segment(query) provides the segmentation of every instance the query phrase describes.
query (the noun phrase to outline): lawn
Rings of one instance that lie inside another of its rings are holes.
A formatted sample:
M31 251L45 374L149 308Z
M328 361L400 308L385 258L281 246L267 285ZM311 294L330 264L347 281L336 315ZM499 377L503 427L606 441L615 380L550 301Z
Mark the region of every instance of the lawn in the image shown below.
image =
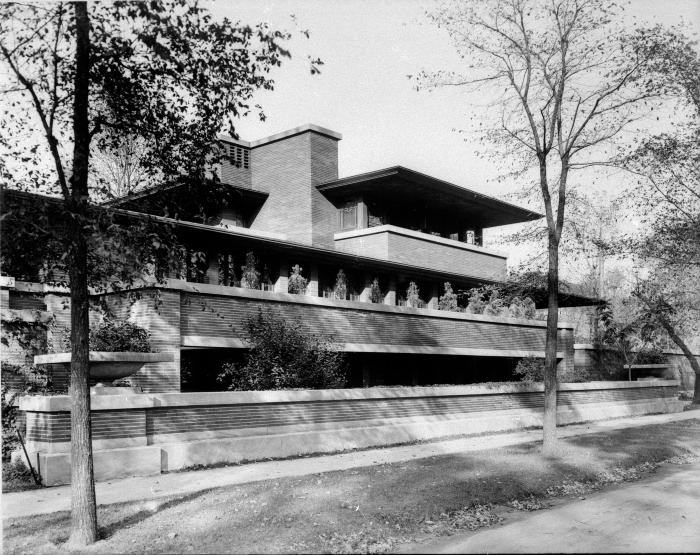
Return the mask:
M567 497L583 495L607 485L648 476L663 460L672 463L686 462L700 454L700 419L563 439L561 453L555 457L542 457L537 444L428 458L406 462L214 489L182 497L100 507L99 516L103 539L86 551L95 553L264 552L380 552L399 549L408 542L425 541L466 528L496 525L505 511L538 509ZM4 553L56 552L67 538L70 514L63 513L4 521Z

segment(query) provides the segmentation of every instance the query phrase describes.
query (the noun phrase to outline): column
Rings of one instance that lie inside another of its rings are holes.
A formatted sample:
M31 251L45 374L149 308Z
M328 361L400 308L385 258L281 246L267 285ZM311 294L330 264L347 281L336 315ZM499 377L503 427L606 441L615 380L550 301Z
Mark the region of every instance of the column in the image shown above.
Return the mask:
M279 293L288 293L288 286L289 268L287 260L280 260L279 274L274 284L274 292Z
M309 296L319 296L319 282L318 267L315 263L310 265L309 275L306 294Z
M371 302L371 287L372 279L369 274L365 273L364 276L364 285L362 290L360 294L360 302Z
M390 278L388 286L388 291L385 296L384 303L386 305L396 305L397 299L396 290L397 292L397 284L395 278Z
M207 262L208 264L206 272L206 283L212 284L219 285L219 267L218 254L207 253Z
M368 211L367 206L363 199L358 202L357 223L357 229L364 229L368 227Z
M428 303L428 308L436 310L438 309L439 301L439 287L437 283L433 283L431 287L431 294Z

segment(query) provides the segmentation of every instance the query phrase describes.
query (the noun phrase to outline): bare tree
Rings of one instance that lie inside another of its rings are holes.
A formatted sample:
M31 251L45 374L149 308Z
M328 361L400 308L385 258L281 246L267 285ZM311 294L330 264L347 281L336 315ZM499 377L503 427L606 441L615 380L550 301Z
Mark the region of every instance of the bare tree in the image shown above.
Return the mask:
M108 200L128 195L158 182L158 178L154 177L152 171L147 170L144 166L146 149L144 145L144 139L135 135L130 135L121 139L115 147L108 147L104 150L99 150L94 153L92 162L94 167L95 179L102 183L103 194Z
M506 158L518 163L517 176L522 177L530 170L536 172L536 181L546 217L548 266L548 309L544 384L545 388L543 450L550 453L556 446L556 389L558 302L560 244L565 223L570 173L575 169L588 167L599 157L607 155L607 145L645 112L639 106L658 96L660 92L638 88L636 79L643 73L646 61L639 52L631 51L615 41L618 34L614 24L618 9L613 2L606 0L477 0L464 2L450 1L429 15L437 25L447 30L458 53L469 67L465 75L452 72L421 73L418 86L428 88L462 86L495 98L488 113L498 112L498 122L485 134L491 143L502 147Z

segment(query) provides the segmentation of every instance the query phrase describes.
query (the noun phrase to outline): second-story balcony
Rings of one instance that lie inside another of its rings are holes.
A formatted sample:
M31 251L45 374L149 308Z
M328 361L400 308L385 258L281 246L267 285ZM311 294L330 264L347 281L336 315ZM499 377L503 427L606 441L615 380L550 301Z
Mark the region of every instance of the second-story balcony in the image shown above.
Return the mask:
M483 229L538 219L541 215L514 205L403 167L398 166L365 174L339 179L318 185L317 189L338 209L334 245L336 250L419 267L485 280L502 280L506 274L506 255L483 247Z
M384 225L367 228L334 233L336 250L393 262L459 274L485 280L503 280L506 276L506 255L498 252L474 245L429 234L390 225Z

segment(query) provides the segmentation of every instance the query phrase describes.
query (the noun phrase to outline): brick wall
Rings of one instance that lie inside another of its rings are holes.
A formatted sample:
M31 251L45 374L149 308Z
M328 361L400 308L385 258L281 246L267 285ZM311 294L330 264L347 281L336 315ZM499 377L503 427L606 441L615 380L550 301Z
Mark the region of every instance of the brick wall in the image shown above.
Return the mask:
M353 253L384 260L390 260L389 249L389 233L374 233L376 234L365 235L335 240L335 248L340 251ZM410 265L416 265L414 260Z
M310 333L332 336L337 343L406 345L411 346L540 351L544 350L545 328L540 326L515 325L472 320L443 318L406 312L378 312L356 309L291 303L274 300L264 300L236 297L187 293L181 309L181 330L183 336L204 336L235 339L245 337L245 321L249 316L257 314L258 308L272 308L284 318L300 322ZM562 350L567 349L573 356L573 346L570 335L562 334Z
M484 279L503 280L506 275L506 262L505 258L435 242L384 230L383 232L340 239L334 241L338 250L374 257L400 263L454 273Z
M181 434L194 440L210 438L280 433L291 426L299 429L305 426L344 429L361 426L363 422L383 423L414 419L460 418L477 413L498 415L499 411L522 409L539 414L543 406L543 394L538 386L524 386L521 391L495 391L491 393L470 393L465 388L445 388L444 394L421 395L420 390L440 390L440 388L418 388L414 394L408 387L402 394L384 390L387 396L376 396L372 390L363 390L369 398L343 398L339 395L332 399L272 400L262 402L251 399L235 401L236 393L213 394L208 404L201 394L193 394L199 401L188 403L188 394L183 394L173 406L127 407L123 410L92 410L93 440L103 440L147 437L148 444L161 444L171 442L175 434ZM678 387L649 385L629 387L612 384L605 386L559 390L556 403L560 409L576 409L592 404L618 404L675 399ZM28 441L52 445L59 452L63 443L67 450L70 437L70 413L66 411L40 412L29 410L26 415ZM310 392L298 391L301 397ZM223 401L227 394L231 401ZM316 390L315 395L324 395Z
M285 234L289 240L310 244L312 240L311 213L311 186L310 131L255 148L251 161L252 167L252 184L253 188L270 194L251 226L253 230L271 231Z
M337 140L320 134L310 133L311 161L311 191L312 213L312 241L314 245L330 248L334 248L333 234L336 230L337 218L337 211L334 205L322 194L316 189L316 185L330 181L338 178L338 144Z
M252 175L251 168L237 167L230 163L228 159L224 159L221 164L221 178L222 182L248 189L252 189ZM252 150L248 156L252 156Z
M156 352L174 352L174 361L147 364L136 374L128 379L147 392L180 391L180 293L175 291L147 289L141 292L140 298L134 298L124 294L110 294L104 296L105 302L118 319L127 319L150 331L151 349Z
M337 178L337 140L312 131L308 131L256 147L251 151L252 189L270 193L268 198L252 224L251 229L284 233L290 240L304 243L331 246L335 222L335 207L314 188L316 184Z

